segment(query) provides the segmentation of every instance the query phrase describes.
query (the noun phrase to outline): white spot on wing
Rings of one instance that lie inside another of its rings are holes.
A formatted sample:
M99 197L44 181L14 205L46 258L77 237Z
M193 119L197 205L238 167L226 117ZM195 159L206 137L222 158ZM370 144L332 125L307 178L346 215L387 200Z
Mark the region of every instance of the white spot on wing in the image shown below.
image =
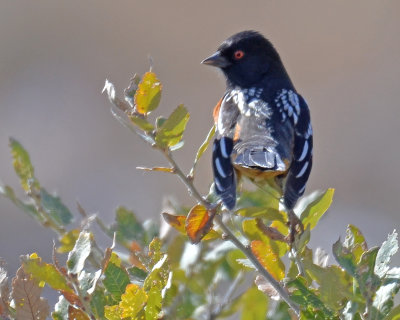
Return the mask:
M215 160L215 164L219 175L223 178L226 178L227 176L223 169L219 158L216 158Z
M220 145L221 153L224 158L228 158L229 157L226 147L225 137L222 137L220 141Z
M302 177L306 170L307 170L309 164L308 160L303 166L299 173L296 175L296 178L298 178Z
M304 160L304 159L307 154L309 145L308 146L308 141L306 140L303 147L302 153L300 157L297 161L299 161L299 162Z

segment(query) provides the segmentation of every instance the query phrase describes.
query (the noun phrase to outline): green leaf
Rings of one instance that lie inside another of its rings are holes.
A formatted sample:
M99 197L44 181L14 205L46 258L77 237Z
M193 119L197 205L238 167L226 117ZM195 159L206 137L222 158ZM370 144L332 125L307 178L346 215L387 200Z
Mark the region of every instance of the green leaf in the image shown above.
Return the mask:
M18 141L11 138L9 143L11 151L13 158L13 165L16 173L19 176L22 188L27 192L31 192L31 190L39 190L40 185L38 181L34 175L34 169L31 163L30 158L28 153Z
M307 273L311 276L312 279L318 283L319 287L320 298L326 305L328 307L333 310L338 311L344 307L343 302L347 299L353 298L352 289L352 282L350 277L340 268L336 266L330 266L323 268L305 259L303 263Z
M63 234L59 241L61 245L61 246L57 248L57 252L62 253L67 253L71 251L74 247L77 239L78 239L80 233L80 229L73 229Z
M136 107L136 111L142 114L146 114L156 109L160 103L162 87L160 81L157 77L155 73L151 72L146 72L138 85L138 88L135 94L135 99L134 97Z
M90 302L91 310L96 319L105 319L104 310L105 305L107 304L107 300L104 294L104 290L100 289L98 289L92 294Z
M176 108L166 121L165 121L157 132L155 140L158 146L162 148L170 147L175 145L179 143L182 139L185 128L187 123L189 119L189 114L186 108L181 104Z
M130 283L129 277L127 272L121 265L119 261L117 260L118 258L115 253L112 253L112 256L105 270L104 274L105 278L103 281L104 286L111 295L113 301L117 303L121 300L121 296L125 291L126 286Z
M397 232L394 230L392 234L389 234L387 240L383 243L378 252L376 259L375 270L375 274L377 274L380 278L384 277L384 276L389 269L389 264L392 256L397 252L399 247L398 244L397 236Z
M215 134L215 129L216 131L215 125L213 125L208 134L206 138L198 150L196 156L191 170L190 171L189 176L193 177L194 176L195 168L196 167L198 162L204 153L207 149L211 141Z
M137 285L133 284L129 284L126 288L125 293L121 297L121 301L119 306L122 310L121 315L123 319L129 317L135 319L136 315L142 310L148 298L146 292L141 288Z
M265 207L274 209L279 210L279 206L280 194L273 188L269 186L265 186L263 190L259 188L254 191L243 191L240 196L237 207L240 208L253 207Z
M350 275L354 277L356 274L356 267L357 263L354 256L349 249L343 246L339 239L333 246L332 248L333 254L336 260L343 269L347 271Z
M356 227L352 225L348 225L346 232L346 236L345 240L343 244L347 249L351 251L354 257L354 260L357 264L360 261L362 254L368 250L367 244L363 235L360 230Z
M266 207L253 206L251 207L242 208L234 212L237 214L246 217L257 217L266 219L270 221L280 221L285 223L286 221L284 214L278 210L274 208Z
M153 125L149 123L146 119L135 116L131 116L130 118L131 122L141 129L146 132L150 132L154 130L155 129Z
M117 240L122 242L125 241L137 240L140 242L142 242L144 234L144 230L141 224L137 219L134 213L124 207L119 207L116 211L116 224L113 229L116 233Z
M315 290L310 289L306 286L306 282L304 278L300 277L296 279L288 282L288 287L296 289L291 295L292 300L297 303L307 308L311 308L313 310L319 310L324 313L326 317L332 317L333 313L329 310L315 293Z
M323 193L316 195L315 194L308 196L314 200L306 206L305 210L301 214L301 219L304 226L310 225L310 228L313 229L316 225L322 216L329 208L332 202L334 193L334 189L331 188Z
M74 246L73 250L69 253L67 263L68 271L73 274L79 274L83 270L85 261L90 254L91 250L91 234L86 231L82 231L79 236Z
M148 274L147 272L135 266L133 267L127 269L127 270L130 275L136 280L142 282L144 281Z
M385 320L400 320L400 305L398 305L398 306L391 310L389 314L386 316Z
M268 308L268 299L266 295L253 286L244 293L240 299L242 306L241 320L256 320L265 319L267 314Z
M380 280L378 276L374 272L376 258L379 248L375 247L362 254L359 264L357 265L356 278L360 288L360 291L366 299L372 299L376 291L380 284Z
M26 273L30 273L34 279L38 281L40 285L47 284L55 290L62 290L68 292L74 292L68 285L65 278L63 276L56 268L54 265L42 262L41 258L35 253L34 253L29 256L21 256L22 264L23 268Z
M25 212L30 216L36 220L41 222L41 217L34 205L27 203L25 203L16 197L14 190L11 187L7 186L1 186L0 184L0 194L5 197L12 201L17 207Z
M43 208L47 213L52 220L59 225L65 225L69 224L72 220L73 216L67 207L61 202L60 198L49 194L44 188L41 188L40 193L41 200L41 204Z

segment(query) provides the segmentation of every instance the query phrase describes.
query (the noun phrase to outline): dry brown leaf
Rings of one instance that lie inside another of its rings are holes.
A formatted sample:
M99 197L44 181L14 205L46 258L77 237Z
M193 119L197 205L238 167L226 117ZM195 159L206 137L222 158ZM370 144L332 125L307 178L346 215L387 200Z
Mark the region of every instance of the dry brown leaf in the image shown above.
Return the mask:
M70 305L68 308L68 319L71 320L90 320L90 319L82 310L75 308L74 307Z
M22 267L20 267L17 272L16 277L13 279L12 284L13 291L12 296L15 302L16 314L16 319L33 320L45 320L49 315L49 306L46 300L40 297L42 289L35 280L31 279L30 275L25 273Z

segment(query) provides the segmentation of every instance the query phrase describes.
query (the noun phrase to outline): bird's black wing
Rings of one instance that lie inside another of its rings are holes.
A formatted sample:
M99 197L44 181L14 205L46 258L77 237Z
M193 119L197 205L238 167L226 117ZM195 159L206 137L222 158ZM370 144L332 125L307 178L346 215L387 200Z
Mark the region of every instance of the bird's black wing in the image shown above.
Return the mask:
M313 135L310 117L309 109L304 99L298 94L291 90L282 90L278 95L275 101L278 107L284 122L289 120L292 124L294 129L293 145L292 150L292 159L285 183L283 199L285 205L287 209L292 209L295 205L297 201L304 193L306 184L310 174L312 165Z

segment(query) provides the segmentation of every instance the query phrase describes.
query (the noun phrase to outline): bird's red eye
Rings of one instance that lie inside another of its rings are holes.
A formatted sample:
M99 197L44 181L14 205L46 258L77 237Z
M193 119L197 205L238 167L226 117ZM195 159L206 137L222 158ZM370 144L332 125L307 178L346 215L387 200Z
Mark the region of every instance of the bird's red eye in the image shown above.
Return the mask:
M242 50L238 50L234 52L234 58L237 60L239 60L243 58L244 56L244 52Z

